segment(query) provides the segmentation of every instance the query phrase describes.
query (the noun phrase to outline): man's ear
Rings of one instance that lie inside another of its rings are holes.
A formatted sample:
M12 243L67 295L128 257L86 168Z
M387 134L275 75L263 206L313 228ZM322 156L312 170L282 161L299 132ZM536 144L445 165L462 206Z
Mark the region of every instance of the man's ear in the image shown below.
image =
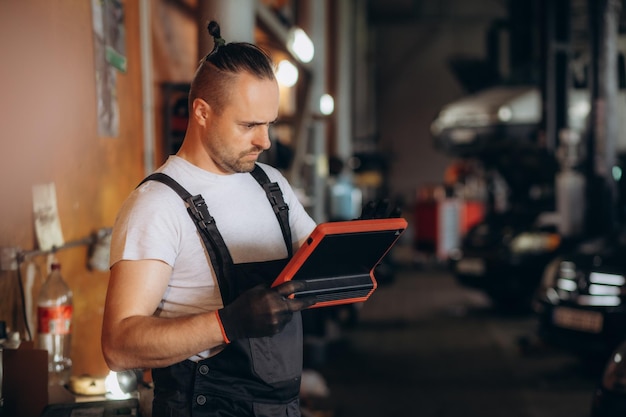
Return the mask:
M210 107L208 103L202 99L197 98L193 100L192 107L192 112L191 116L195 119L197 123L201 125L205 125L209 117L211 111Z

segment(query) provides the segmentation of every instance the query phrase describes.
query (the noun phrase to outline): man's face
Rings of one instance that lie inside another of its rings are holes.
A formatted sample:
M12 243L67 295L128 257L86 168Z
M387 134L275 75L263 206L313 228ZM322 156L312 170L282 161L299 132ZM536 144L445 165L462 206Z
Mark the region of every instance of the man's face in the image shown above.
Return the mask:
M270 124L276 120L278 114L279 100L278 86L275 80L259 79L247 73L242 73L236 79L232 86L231 95L221 113L211 112L207 132L203 141L205 149L218 171L227 174L253 171L254 165L262 151L269 149L271 144L268 131Z

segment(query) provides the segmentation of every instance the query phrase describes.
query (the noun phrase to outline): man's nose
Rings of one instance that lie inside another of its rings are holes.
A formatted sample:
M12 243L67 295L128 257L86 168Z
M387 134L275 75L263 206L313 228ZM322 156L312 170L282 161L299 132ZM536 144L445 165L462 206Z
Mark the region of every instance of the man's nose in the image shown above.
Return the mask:
M269 129L266 127L264 128L260 128L258 134L254 135L253 145L264 150L270 149L271 145L271 141L269 133Z

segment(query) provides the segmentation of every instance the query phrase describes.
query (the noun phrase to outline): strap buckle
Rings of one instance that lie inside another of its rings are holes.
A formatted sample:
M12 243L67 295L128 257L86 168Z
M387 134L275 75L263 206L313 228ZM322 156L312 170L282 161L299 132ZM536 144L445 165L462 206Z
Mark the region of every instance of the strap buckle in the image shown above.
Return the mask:
M282 192L279 186L276 182L262 184L264 188L276 215L283 211L289 209L288 205L284 201Z
M207 229L209 224L215 224L214 218L209 214L207 206L204 199L201 195L198 195L189 197L185 200L188 205L188 210L191 215L197 220L197 224L203 229Z

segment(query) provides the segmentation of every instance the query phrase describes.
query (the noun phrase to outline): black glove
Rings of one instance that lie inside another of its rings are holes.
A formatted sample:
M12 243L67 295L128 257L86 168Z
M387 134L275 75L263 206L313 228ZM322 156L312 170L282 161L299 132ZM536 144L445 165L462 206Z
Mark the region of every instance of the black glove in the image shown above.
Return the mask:
M360 216L357 220L362 220L392 218L397 218L401 216L401 210L398 206L394 206L390 208L390 203L388 199L379 199L374 201L369 201L363 208Z
M294 312L310 307L316 302L315 297L291 299L286 296L305 289L306 283L302 281L289 281L270 289L263 283L244 292L230 304L217 311L221 327L227 343L240 338L253 338L271 336L280 332L291 319Z

